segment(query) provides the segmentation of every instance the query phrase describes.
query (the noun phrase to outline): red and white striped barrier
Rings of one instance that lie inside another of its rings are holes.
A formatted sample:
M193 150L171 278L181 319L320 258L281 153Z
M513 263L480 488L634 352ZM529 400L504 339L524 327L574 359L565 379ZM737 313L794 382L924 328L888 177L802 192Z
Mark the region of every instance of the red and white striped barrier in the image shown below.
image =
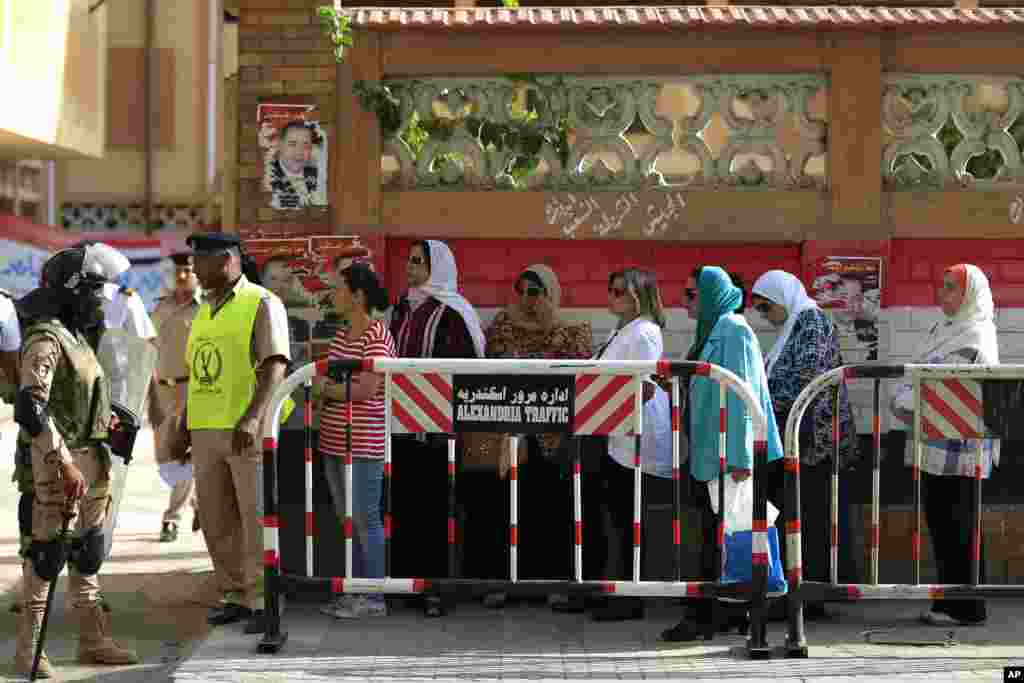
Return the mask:
M275 391L264 427L264 539L268 626L259 650L276 653L287 636L280 631L280 595L284 580L328 586L334 593L358 592L419 593L445 586L477 588L496 585L513 590L552 590L652 597L712 597L717 590L736 591L707 581L680 580L680 504L678 486L674 500L673 539L676 557L676 581L640 581L642 487L639 455L635 466L632 581L582 581L582 502L581 467L577 450L573 468L574 558L573 581L521 581L518 576L519 516L517 437L511 435L510 491L509 580L497 581L457 578L396 578L390 576L390 489L393 477L390 435L404 433L448 433L449 514L448 519L449 571L453 574L457 539L455 519L455 433L460 431L459 388L460 377L513 377L522 374L552 382L551 377L567 376L563 389L519 392L504 412L560 419L560 428L570 435L632 435L639 454L643 423L643 380L655 373L672 379L674 449L672 470L674 481L680 479L679 404L681 377L700 376L719 382L721 411L718 427L720 472L726 472L726 396L731 389L743 400L752 417L756 454L766 453L766 419L749 385L725 369L705 363L632 361L373 359L359 363L351 361L310 363L293 372ZM312 504L312 445L309 437L312 407L308 392L313 376L329 373L336 378L351 372L376 372L384 375L387 436L384 457L386 576L380 579L352 577L352 490L351 413L346 433L349 454L344 457L346 498L344 530L346 578L313 576L313 562L316 528ZM305 508L306 576L282 575L276 487L277 437L282 402L300 385L306 386ZM768 546L766 525L755 520L755 580L766 571ZM476 394L486 399L508 396L506 389L491 387ZM475 416L501 413L482 409L462 411ZM724 531L720 524L717 541L721 549ZM754 637L751 646L764 647Z

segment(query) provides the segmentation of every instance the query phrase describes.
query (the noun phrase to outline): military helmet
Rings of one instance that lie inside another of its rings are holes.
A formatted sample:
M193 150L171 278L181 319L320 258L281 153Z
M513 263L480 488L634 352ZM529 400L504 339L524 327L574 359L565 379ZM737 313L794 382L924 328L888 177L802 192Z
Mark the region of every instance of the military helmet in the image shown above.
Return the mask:
M83 289L96 289L115 281L130 268L130 262L123 254L108 245L101 243L90 243L89 245L61 250L48 259L43 265L41 278L43 286L58 290L69 290L73 292Z

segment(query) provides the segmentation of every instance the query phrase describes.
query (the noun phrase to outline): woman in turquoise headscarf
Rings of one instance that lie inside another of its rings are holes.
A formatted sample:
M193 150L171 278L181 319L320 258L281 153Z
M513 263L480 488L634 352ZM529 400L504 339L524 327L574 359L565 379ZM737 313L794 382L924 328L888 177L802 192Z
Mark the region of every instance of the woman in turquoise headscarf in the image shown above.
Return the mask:
M744 317L737 313L743 306L743 291L733 285L725 269L707 266L700 269L695 288L686 290L690 300L689 310L696 312L698 320L696 339L686 359L709 362L727 369L749 383L768 421L768 461L782 458L783 450L769 394L762 352L758 339ZM703 509L703 545L701 549L701 567L703 578L710 580L718 575L715 565L716 520L712 511L707 482L717 477L719 470L719 387L716 381L700 377L691 378L688 396L689 460L693 504ZM753 466L753 424L743 400L730 390L727 400L727 471L738 482L750 476ZM691 641L701 637L709 641L720 624L713 623L710 600L697 600L695 608L678 624L662 633L663 639L670 641Z

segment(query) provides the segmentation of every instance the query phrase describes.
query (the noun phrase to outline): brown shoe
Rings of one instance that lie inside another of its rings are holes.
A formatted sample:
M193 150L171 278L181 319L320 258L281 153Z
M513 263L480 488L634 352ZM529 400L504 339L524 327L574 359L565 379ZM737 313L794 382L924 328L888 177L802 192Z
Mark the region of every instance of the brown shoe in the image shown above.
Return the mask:
M23 607L17 619L17 633L16 650L13 669L16 673L28 677L31 673L39 631L41 627L45 605L41 604L30 608ZM37 679L52 678L53 673L48 659L44 650L42 654L37 672Z
M78 661L83 664L111 665L115 666L136 664L140 661L135 653L120 646L108 635L108 616L103 613L101 606L97 602L84 607L79 607L74 609L79 628Z

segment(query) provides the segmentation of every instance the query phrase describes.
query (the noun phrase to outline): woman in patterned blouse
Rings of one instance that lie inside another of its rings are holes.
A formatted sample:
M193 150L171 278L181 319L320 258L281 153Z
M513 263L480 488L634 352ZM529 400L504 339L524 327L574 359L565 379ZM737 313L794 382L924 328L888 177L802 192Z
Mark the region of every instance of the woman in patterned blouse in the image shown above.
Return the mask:
M757 279L752 291L752 307L781 332L766 358L768 382L777 424L783 429L796 399L811 380L842 365L837 331L832 321L807 294L803 283L791 273L773 269ZM829 581L828 563L830 524L830 481L835 444L833 430L834 401L830 393L825 393L809 407L800 425L802 563L805 580ZM846 386L841 389L839 407L840 442L840 465L848 464L854 455L856 438ZM769 485L781 493L784 486L784 475L780 460L772 466ZM811 619L825 616L823 603L808 603L804 615ZM840 505L840 527L844 522L848 510ZM779 528L780 538L785 529Z
M535 501L521 507L519 528L524 541L519 548L520 578L567 578L572 523L568 505L547 504L540 501L572 500L569 479L561 477L568 443L558 432L520 439L518 453L520 500ZM488 358L545 359L554 358L581 359L590 358L593 352L592 333L589 322L569 323L560 314L561 288L555 272L538 263L527 268L515 279L515 300L497 315L486 331L486 354ZM499 434L464 435L462 500L470 514L466 520L466 575L478 578L505 578L508 571L506 535L499 530L508 528L508 485L504 482L510 463L509 438ZM496 608L505 605L505 593L493 593L485 597L485 604ZM568 598L552 597L553 602L562 603Z

